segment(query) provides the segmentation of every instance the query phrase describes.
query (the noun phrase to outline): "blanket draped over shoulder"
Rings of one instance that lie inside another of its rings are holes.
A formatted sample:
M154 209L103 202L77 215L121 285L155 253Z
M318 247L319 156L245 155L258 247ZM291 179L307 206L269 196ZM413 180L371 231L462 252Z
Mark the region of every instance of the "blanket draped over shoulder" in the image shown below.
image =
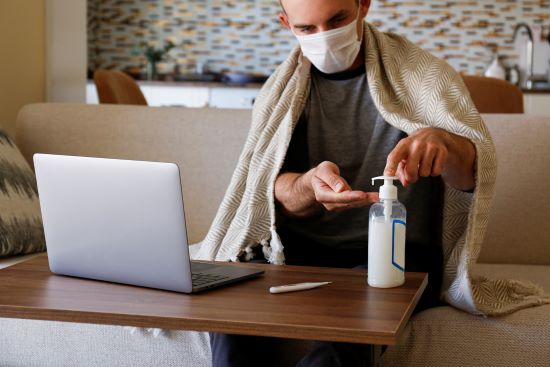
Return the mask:
M502 315L527 307L550 302L550 297L533 284L510 280L493 280L472 275L471 270L479 254L487 226L496 173L496 155L491 137L472 101L460 75L447 64L398 35L380 32L369 23L365 23L365 52L366 74L370 93L378 110L388 123L408 134L426 127L441 128L470 140L476 147L476 187L473 193L465 193L446 186L443 215L444 276L441 297L450 304L473 314L488 315ZM260 244L267 259L274 264L284 264L283 246L276 230L274 184L282 165L296 124L305 106L310 90L310 64L297 47L265 84L258 97L252 115L252 123L246 142L226 193L208 233L195 259L225 261L237 261L241 256L250 257L253 248Z

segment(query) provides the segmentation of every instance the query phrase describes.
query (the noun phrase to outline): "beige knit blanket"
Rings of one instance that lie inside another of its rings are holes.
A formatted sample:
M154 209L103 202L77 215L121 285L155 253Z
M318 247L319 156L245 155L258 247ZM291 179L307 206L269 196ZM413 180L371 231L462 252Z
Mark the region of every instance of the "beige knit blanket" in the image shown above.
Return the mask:
M494 280L472 276L471 269L479 254L486 229L496 173L496 156L493 142L460 77L447 63L422 50L404 38L394 34L381 33L368 23L365 23L366 61L366 75L373 100L384 119L393 126L409 134L421 128L430 127L441 128L469 139L475 144L477 153L476 188L472 195L446 187L443 224L444 270L442 297L451 305L474 314L501 315L523 308L550 302L550 298L534 285L510 280ZM196 258L204 260L237 261L242 256L249 257L254 247L262 243L267 260L274 264L284 264L283 246L276 231L275 220L274 184L283 162L295 126L304 108L310 90L310 64L298 47L268 80L258 96L252 116L252 124L242 153L228 189L211 227L201 246Z

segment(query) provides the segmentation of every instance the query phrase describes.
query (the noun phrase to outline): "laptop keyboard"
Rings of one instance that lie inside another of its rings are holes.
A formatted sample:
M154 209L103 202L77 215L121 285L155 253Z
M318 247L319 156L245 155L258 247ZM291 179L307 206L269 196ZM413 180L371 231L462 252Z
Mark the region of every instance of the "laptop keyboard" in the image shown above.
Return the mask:
M197 287L214 282L220 281L230 278L227 276L214 274L202 273L192 273L192 283L193 287Z

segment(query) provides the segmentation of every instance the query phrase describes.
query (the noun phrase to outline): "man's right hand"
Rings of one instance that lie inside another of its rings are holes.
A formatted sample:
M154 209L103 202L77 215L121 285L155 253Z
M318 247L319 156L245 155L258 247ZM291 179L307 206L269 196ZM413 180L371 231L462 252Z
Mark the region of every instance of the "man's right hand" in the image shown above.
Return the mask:
M348 209L362 207L370 205L378 201L378 193L372 193L360 191L353 191L350 186L342 176L341 178L339 167L334 163L326 161L315 168L311 179L311 183L315 196L316 201L322 205L327 211L340 211Z
M378 201L378 193L358 191L352 190L350 186L343 177L340 176L340 171L337 165L331 162L326 161L304 174L290 173L281 174L277 179L275 186L275 198L282 208L284 213L288 216L295 217L307 217L315 214L324 209L333 212L362 207L370 205Z

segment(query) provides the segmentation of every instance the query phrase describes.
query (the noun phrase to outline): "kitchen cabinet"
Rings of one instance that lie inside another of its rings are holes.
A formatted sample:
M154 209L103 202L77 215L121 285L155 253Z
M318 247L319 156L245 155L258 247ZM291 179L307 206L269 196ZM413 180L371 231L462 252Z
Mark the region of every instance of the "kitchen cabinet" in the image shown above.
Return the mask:
M209 96L209 92L208 88L202 87L167 86L160 86L156 85L152 86L144 85L139 85L147 101L150 106L175 106L195 108L205 107L208 106Z
M261 85L241 87L235 86L228 86L221 83L195 83L163 82L138 82L150 106L179 106L199 108L203 107L226 108L234 108L247 109L252 107L257 96L260 90ZM524 101L525 113L532 114L550 116L550 90L547 92L524 92ZM86 101L90 104L95 104L99 103L95 86L93 82L88 82L87 86Z
M177 106L195 108L207 107L245 109L251 108L260 89L260 85L243 87L225 86L220 83L196 83L174 82L138 82L143 93L147 101L150 106ZM94 104L98 103L97 91L93 82L87 83L87 103Z
M550 116L550 93L524 93L524 107L525 113L539 115Z
M217 87L210 90L210 107L223 108L241 108L243 109L252 108L255 100L259 92L259 89L249 88L229 88Z

